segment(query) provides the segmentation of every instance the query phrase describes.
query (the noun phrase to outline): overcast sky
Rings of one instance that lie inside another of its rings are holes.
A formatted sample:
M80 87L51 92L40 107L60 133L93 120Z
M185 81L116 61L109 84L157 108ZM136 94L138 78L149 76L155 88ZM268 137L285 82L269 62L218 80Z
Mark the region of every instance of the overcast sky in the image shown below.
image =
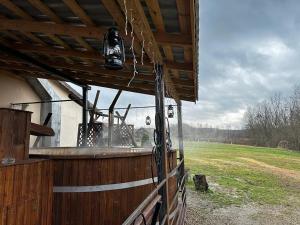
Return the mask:
M276 92L288 93L299 80L300 58L299 50L300 46L300 0L201 0L200 13L200 52L199 99L196 105L192 103L184 103L184 122L195 125L200 123L220 127L230 127L238 128L242 126L243 115L248 105L254 104L266 98ZM124 93L120 99L118 106L124 106L130 103L134 105L145 105L154 103L153 98L133 93ZM115 91L103 89L100 103L101 107L108 106Z

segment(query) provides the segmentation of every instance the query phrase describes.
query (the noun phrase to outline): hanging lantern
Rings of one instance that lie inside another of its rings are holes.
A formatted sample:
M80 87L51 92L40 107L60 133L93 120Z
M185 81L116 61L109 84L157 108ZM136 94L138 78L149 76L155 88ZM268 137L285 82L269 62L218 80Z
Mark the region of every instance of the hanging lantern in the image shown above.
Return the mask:
M151 120L150 116L147 116L146 119L146 125L150 125L151 124Z
M108 32L105 34L103 44L103 55L105 59L105 67L112 70L119 70L123 68L123 65L125 61L125 56L124 43L122 37L119 36L119 32L116 28L112 27L113 28L109 28Z
M168 118L173 118L174 116L174 110L172 105L169 105L168 108Z

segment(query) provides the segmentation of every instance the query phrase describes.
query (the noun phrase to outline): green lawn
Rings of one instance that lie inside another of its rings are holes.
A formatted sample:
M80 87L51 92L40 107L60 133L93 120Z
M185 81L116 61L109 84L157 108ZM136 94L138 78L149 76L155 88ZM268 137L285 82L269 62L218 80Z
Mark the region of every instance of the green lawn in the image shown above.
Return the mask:
M263 148L237 145L197 142L187 142L185 145L185 158L186 166L189 170L190 176L188 186L193 189L192 175L198 173L206 174L211 189L206 193L201 194L201 197L206 198L221 206L228 205L239 205L253 202L261 204L279 204L289 206L300 206L300 153L281 149Z

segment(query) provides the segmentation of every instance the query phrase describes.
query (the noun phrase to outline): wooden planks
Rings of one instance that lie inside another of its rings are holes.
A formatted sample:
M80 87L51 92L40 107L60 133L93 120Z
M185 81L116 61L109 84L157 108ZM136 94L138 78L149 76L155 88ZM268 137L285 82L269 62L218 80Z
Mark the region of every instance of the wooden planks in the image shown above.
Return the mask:
M31 112L27 112L25 111L2 108L0 108L0 162L4 158L13 158L17 160L22 160L28 158L29 146Z
M51 161L43 160L28 160L19 164L7 166L0 166L0 224L3 225L51 225L51 217L48 216L51 214L52 206L52 165Z
M153 21L155 25L157 30L160 32L165 32L165 28L158 0L147 0L146 3L148 7L150 10L150 14ZM174 61L174 57L172 49L170 45L169 44L171 43L166 43L166 44L163 48L166 58L170 61ZM174 74L176 78L179 78L179 74L178 71L173 71ZM156 38L157 40L157 37Z
M53 212L53 225L69 224L76 225L110 225L121 224L147 196L155 187L150 181L150 184L124 189L93 192L65 193L54 193ZM112 184L117 184L141 180L151 178L151 166L152 154L136 154L124 157L94 158L59 158L53 159L54 169L54 187L69 186L92 186ZM156 167L153 163L153 168L154 176L156 176ZM172 152L173 156L172 161L176 157L176 152ZM176 159L172 165L176 167ZM44 157L49 157L49 155L44 155ZM94 153L90 152L91 156ZM176 186L176 182L173 184Z

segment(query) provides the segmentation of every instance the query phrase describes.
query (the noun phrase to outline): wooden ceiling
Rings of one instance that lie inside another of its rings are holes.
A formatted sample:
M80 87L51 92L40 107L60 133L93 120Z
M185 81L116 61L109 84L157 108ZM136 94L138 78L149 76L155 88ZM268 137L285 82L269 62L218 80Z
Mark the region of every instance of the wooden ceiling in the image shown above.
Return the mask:
M164 68L166 86L168 95L177 100L196 101L198 97L197 43L198 35L196 20L198 21L197 12L198 0L65 0L0 0L0 42L10 48L17 50L46 64L72 77L80 83L124 90L141 93L154 94L154 85L153 62L163 64ZM125 40L126 56L125 68L120 71L113 71L103 68L102 43L103 37L110 26L117 26ZM16 58L6 52L2 52L0 59L0 70L7 70L21 76L28 76L52 79L58 79L50 73L38 67ZM133 55L130 49L132 41L131 33L132 29L134 38L134 50L138 61L136 65L139 73L128 87L129 80L133 77ZM143 65L141 62L143 41L145 54ZM126 22L126 13L128 19L126 36L125 32Z

